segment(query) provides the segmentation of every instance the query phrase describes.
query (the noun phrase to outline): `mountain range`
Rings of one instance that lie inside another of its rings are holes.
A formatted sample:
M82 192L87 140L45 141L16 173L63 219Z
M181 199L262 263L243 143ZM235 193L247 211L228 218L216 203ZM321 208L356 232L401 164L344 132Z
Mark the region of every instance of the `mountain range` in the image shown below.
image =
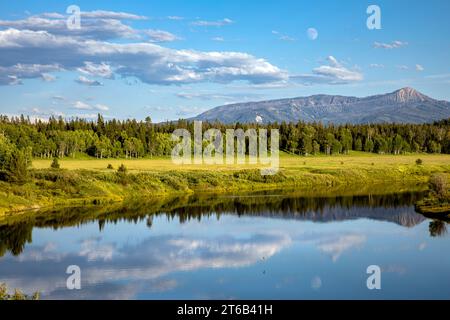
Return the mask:
M431 98L409 87L390 93L364 97L354 97L334 95L315 95L303 97L231 104L217 107L207 111L191 119L205 121L219 121L225 123L248 123L257 122L261 123L278 122L296 122L300 121L330 123L338 124L349 123L357 124L372 123L426 123L447 118L450 118L450 102Z

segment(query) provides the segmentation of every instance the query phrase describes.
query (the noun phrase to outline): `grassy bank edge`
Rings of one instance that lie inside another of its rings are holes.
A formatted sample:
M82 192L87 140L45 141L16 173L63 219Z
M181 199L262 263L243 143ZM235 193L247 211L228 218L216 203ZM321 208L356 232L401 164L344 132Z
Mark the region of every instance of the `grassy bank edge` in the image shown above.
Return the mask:
M160 171L120 174L116 172L103 172L90 170L36 169L31 170L31 180L25 184L19 185L0 182L0 216L19 214L24 211L56 206L96 205L126 201L132 199L154 197L201 192L226 193L282 189L295 189L300 191L311 192L317 189L338 191L366 189L371 192L372 187L390 189L394 192L400 188L413 188L414 186L426 184L433 173L439 172L450 173L449 165L399 165L383 166L363 165L352 167L315 168L306 166L282 168L275 176L261 176L259 169L249 169L222 171L200 171L196 170Z

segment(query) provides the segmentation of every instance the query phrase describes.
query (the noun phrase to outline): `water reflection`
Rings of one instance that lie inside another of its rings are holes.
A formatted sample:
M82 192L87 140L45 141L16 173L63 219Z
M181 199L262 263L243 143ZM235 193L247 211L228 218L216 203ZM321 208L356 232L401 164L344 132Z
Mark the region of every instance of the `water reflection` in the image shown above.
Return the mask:
M412 205L423 198L424 192L407 192L398 194L359 196L319 197L300 197L291 195L275 194L257 194L242 196L221 196L215 195L201 196L195 195L182 197L164 198L153 199L147 202L130 203L126 205L99 207L82 207L47 210L25 216L8 219L0 223L0 257L8 251L15 255L22 253L26 243L31 243L33 227L41 228L50 227L56 230L63 227L78 226L92 222L97 220L100 232L106 223L117 223L121 221L139 223L145 220L148 227L152 227L152 219L163 214L170 220L177 219L182 223L194 219L201 221L202 217L209 217L213 215L220 219L221 214L235 214L242 217L246 215L325 222L365 218L393 222L406 227L411 227L422 222L426 218L410 210L398 210Z
M0 281L29 292L40 290L45 298L88 298L92 299L167 298L301 298L309 297L334 298L345 297L346 286L340 286L341 296L335 296L337 288L336 279L342 279L352 291L346 292L348 297L357 294L368 295L362 286L366 266L378 260L385 273L402 277L414 272L414 266L404 265L405 261L422 258L416 254L432 252L438 243L429 243L428 232L433 236L441 235L441 247L450 248L444 236L445 222L422 223L427 219L414 211L414 203L423 198L423 192L376 196L302 197L293 195L271 194L244 196L192 196L155 200L145 203L129 203L127 207L117 206L52 210L6 220L0 225ZM80 265L82 272L82 291L69 291L65 287L67 265ZM436 265L434 269L449 268L450 262L441 260L442 265ZM441 294L440 288L426 291Z

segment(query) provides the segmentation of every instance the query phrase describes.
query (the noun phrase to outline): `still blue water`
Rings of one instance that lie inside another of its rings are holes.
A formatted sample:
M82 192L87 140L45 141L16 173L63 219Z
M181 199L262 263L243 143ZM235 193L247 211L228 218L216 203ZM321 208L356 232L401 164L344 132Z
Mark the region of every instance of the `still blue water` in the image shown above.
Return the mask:
M241 197L218 197L216 205L188 205L152 213L144 213L128 218L108 219L108 212L102 213L101 217L65 223L58 222L64 214L57 214L55 220L43 221L32 219L10 223L0 227L3 253L0 259L0 281L12 288L20 288L29 293L38 290L42 293L41 299L373 299L450 298L450 238L446 232L446 222L438 221L438 234L430 229L431 220L415 212L412 197L380 196L374 202L372 197L359 197L357 201L343 201L338 198L306 198L263 195L255 197L257 205ZM81 290L67 290L66 285L68 265L78 265L81 270ZM369 290L365 282L369 276L365 271L369 265L378 265L381 269L381 290ZM188 210L189 218L180 218ZM264 201L270 201L266 210Z

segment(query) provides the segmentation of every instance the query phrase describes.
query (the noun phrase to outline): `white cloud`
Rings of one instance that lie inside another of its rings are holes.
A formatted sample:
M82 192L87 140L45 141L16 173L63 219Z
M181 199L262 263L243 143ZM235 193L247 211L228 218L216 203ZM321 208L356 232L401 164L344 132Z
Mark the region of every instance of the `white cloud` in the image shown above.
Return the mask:
M123 23L121 20L139 20L146 19L146 17L121 12L103 11L94 11L90 12L81 12L81 29L68 29L66 24L67 16L54 13L47 13L31 16L25 19L19 20L0 20L0 28L12 28L20 30L45 31L59 35L66 35L74 37L87 37L93 39L97 39L136 38L139 36L139 31L135 30L131 27Z
M172 42L180 39L180 38L173 34L169 32L161 30L146 30L145 33L149 38L149 41L154 42Z
M375 48L390 49L396 49L407 46L408 44L407 42L399 41L397 40L390 43L385 43L375 42L374 45Z
M123 76L134 76L147 83L164 84L186 83L206 81L227 82L235 80L246 80L253 83L261 83L274 81L286 78L286 73L262 59L256 58L246 53L232 52L202 52L190 50L177 50L165 48L152 43L114 43L56 35L43 31L36 31L10 29L0 31L0 66L16 61L15 52L20 51L23 65L33 64L37 59L51 63L65 64L65 69L82 68L88 71L84 61L89 61L94 64L100 64L107 60L109 65L114 64L117 68L116 72ZM80 83L88 83L83 78Z
M84 18L110 19L123 20L147 20L148 18L149 17L139 15L122 12L108 11L101 10L97 10L95 11L85 12L81 12L81 17Z
M192 25L197 26L201 26L208 27L210 26L219 27L232 24L234 23L234 21L228 18L224 18L224 19L216 21L211 21L199 20L191 23Z
M280 40L285 41L296 41L296 39L292 37L285 35L283 35L279 37Z
M168 16L167 18L170 20L175 20L177 21L184 20L184 17L178 16Z
M96 104L95 107L96 110L103 111L109 111L109 107L107 105L101 104Z
M90 86L101 86L104 85L100 82L96 80L90 79L84 76L79 76L75 81L80 84Z
M420 72L425 70L423 66L419 64L416 64L415 68L417 69L415 70Z
M22 84L21 78L22 79L40 78L44 79L44 74L47 74L47 79L49 72L61 71L62 69L59 65L55 64L40 64L36 63L24 64L20 63L9 65L2 66L1 62L4 57L0 57L0 85L13 85ZM1 37L0 42L1 44Z
M223 37L214 37L212 38L211 39L211 40L219 42L221 42L225 41Z
M78 110L90 110L93 108L90 105L85 103L81 101L76 101L73 105L74 108Z
M401 70L407 70L410 68L408 66L404 65L398 65L397 68Z
M50 74L44 73L43 74L42 72L41 77L44 82L52 82L56 80L56 77Z
M73 108L79 110L91 110L104 111L108 111L109 109L110 108L106 105L102 104L91 105L86 103L82 101L75 101L73 104Z
M305 84L309 84L310 85L318 83L331 84L345 84L345 83L361 81L363 80L363 74L356 70L351 70L347 68L334 57L329 55L327 58L328 65L324 65L317 67L312 70L312 74L304 74L292 76L291 79L295 81L299 81Z
M365 235L357 234L344 234L339 236L325 239L318 243L317 248L324 253L330 255L333 262L336 262L343 253L348 250L357 247L361 247L367 240Z
M296 41L296 39L290 36L282 34L279 32L275 30L274 31L273 29L272 34L277 35L279 40L286 41Z
M375 64L370 64L370 67L373 68L382 68L386 67L382 64L378 64L374 63Z
M108 261L112 260L115 248L112 244L105 244L103 245L98 243L99 241L95 239L89 239L83 241L81 249L78 256L86 257L88 261Z
M100 64L104 61L115 68L116 73L125 77L135 77L146 83L153 84L173 84L190 83L210 81L215 82L229 82L237 80L247 81L253 83L263 83L279 81L287 78L287 73L263 59L242 52L205 52L190 50L174 50L150 43L114 43L56 35L51 34L45 31L36 31L9 29L0 32L0 67L17 61L17 52L20 51L20 59L24 66L33 64L37 60L62 66L66 69L74 69L83 68L87 71L85 62L89 61L94 64ZM80 77L78 82L90 85L98 85L101 83L88 81L89 79Z
M99 63L101 64L96 64L92 62L88 61L84 62L84 67L81 67L77 69L79 71L85 74L93 76L97 76L110 79L111 78L113 78L113 71L110 65L107 64L103 62Z

